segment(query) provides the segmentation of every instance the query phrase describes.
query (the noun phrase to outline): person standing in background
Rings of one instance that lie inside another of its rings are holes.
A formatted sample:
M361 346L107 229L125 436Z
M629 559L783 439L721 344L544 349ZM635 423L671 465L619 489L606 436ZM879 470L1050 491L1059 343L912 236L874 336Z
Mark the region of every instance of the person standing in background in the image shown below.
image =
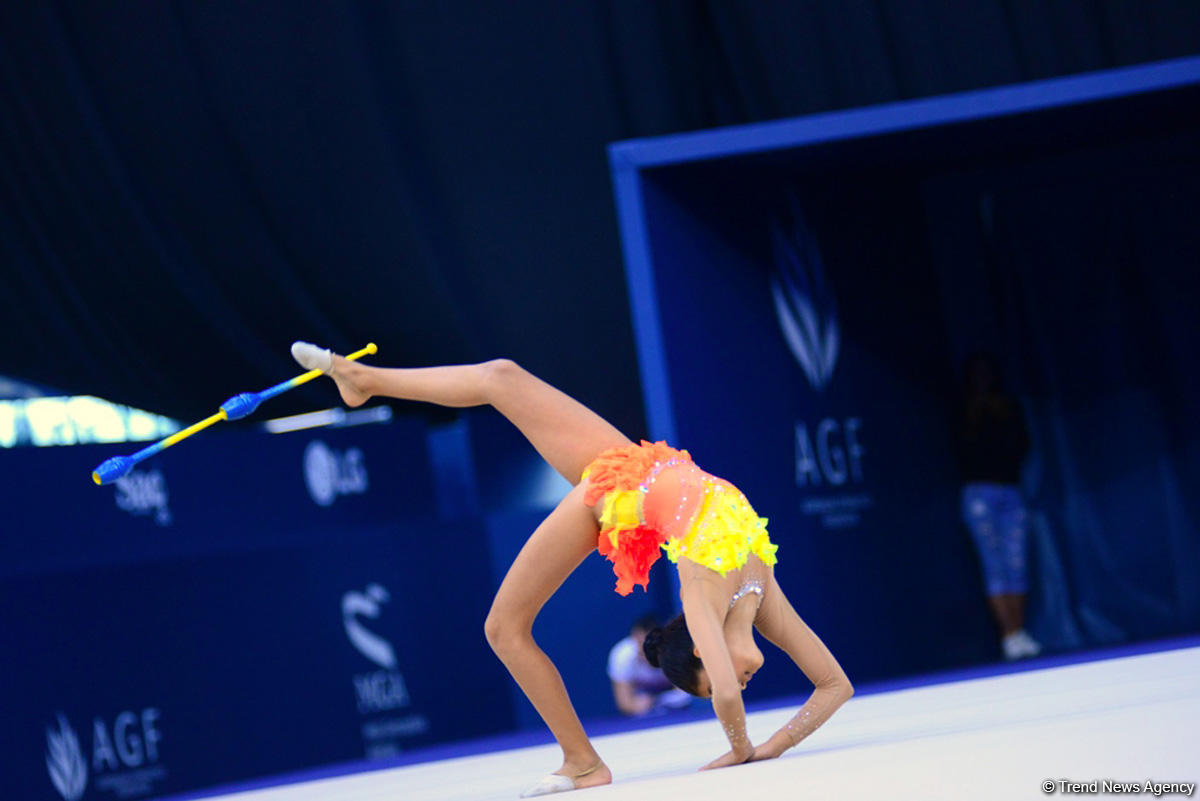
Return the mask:
M990 608L1000 630L1002 651L1008 661L1039 655L1042 646L1023 629L1027 590L1027 513L1020 488L1021 469L1031 441L1018 400L1005 392L997 359L984 353L968 357L963 368L965 393L958 433L960 467L963 483L961 503L964 521L972 536L980 558Z
M691 695L674 687L659 668L653 667L646 659L643 646L647 632L659 625L655 615L647 614L635 621L628 636L617 643L611 650L608 657L607 672L612 684L614 700L622 715L637 717L684 707L690 704Z

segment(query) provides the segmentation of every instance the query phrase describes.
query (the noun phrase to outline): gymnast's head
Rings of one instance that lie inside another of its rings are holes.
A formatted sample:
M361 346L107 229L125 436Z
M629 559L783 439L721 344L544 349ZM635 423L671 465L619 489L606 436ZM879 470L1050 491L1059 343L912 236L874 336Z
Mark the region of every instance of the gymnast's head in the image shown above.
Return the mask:
M687 627L685 617L681 614L662 627L656 627L648 632L643 643L643 650L647 660L652 666L660 668L673 685L694 696L705 698L711 697L712 691L711 684ZM744 688L763 663L763 655L754 644L751 634L749 642L727 642L734 672Z

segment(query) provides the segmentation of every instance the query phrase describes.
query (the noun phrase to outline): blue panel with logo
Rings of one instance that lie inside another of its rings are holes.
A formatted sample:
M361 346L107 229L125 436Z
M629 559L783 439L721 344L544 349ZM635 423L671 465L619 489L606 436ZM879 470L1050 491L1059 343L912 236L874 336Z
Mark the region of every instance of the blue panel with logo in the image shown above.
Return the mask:
M650 433L690 449L700 465L739 484L764 517L780 547L777 575L796 605L856 679L890 676L999 657L977 560L960 519L960 475L951 453L959 401L959 362L970 349L1002 349L1033 431L1034 455L1024 462L1023 490L1030 505L1030 627L1052 650L1188 632L1200 625L1195 505L1186 493L1200 470L1189 354L1195 352L1195 151L1200 60L1183 60L776 122L614 144L610 150ZM754 684L771 693L804 684L791 668L771 659Z
M6 620L0 643L7 656L0 671L5 687L21 689L9 697L0 745L8 756L6 786L23 788L14 798L51 798L55 771L75 776L81 760L93 798L179 791L339 761L386 758L422 745L499 732L513 726L506 675L480 635L488 599L486 593L448 597L444 569L414 555L413 541L433 538L479 553L487 546L479 524L459 524L346 531L343 543L115 567L107 570L9 580L0 585L0 605ZM465 560L454 570L465 586L488 586L488 566L484 560Z
M294 544L299 540L321 542L343 527L385 525L399 518L423 518L437 514L425 427L419 420L400 419L385 426L318 430L276 435L248 429L206 432L154 457L111 486L97 487L89 480L88 463L131 448L127 445L83 446L61 449L0 450L0 467L7 479L0 487L0 500L6 510L6 525L22 535L0 538L0 575L87 568L98 565Z
M967 663L988 657L992 645L984 603L968 542L958 531L951 442L953 375L932 268L905 186L876 181L868 189L829 180L800 181L784 172L741 171L724 164L657 169L645 184L644 198L674 428L679 442L706 469L730 480L745 491L780 546L777 576L792 601L856 679L864 680ZM803 679L786 660L769 660L752 688L760 696L796 691Z
M6 521L0 589L0 685L8 688L0 747L6 755L5 795L25 799L104 799L172 793L342 761L384 759L425 745L506 731L515 724L507 675L481 635L492 585L487 535L479 518L440 520L432 514L434 501L423 425L402 423L385 427L309 432L274 437L241 430L199 439L164 454L112 488L91 485L85 472L103 448L38 449L0 455L21 467L0 490L4 507L17 513Z

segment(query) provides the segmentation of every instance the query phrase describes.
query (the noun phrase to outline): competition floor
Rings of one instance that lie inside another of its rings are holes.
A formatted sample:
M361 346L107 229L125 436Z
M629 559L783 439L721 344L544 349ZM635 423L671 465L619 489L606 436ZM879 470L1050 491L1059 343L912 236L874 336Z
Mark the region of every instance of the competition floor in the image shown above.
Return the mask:
M1046 799L1042 786L1046 780L1195 782L1200 779L1200 646L856 696L827 725L782 759L699 774L695 768L726 750L720 728L713 720L673 725L595 738L614 774L615 784L560 797L593 801L684 799L688 801L766 801L770 799ZM223 801L408 801L514 799L522 789L558 765L556 746L546 745L386 769L219 796ZM755 712L748 720L752 739L760 739L780 726L795 708ZM1053 795L1069 795L1056 786Z

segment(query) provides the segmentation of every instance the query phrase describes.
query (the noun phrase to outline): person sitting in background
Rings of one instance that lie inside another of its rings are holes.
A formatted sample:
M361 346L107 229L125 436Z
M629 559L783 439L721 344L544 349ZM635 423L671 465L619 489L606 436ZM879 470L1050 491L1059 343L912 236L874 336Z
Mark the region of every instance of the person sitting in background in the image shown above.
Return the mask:
M617 643L611 650L608 659L607 672L611 681L615 703L622 714L637 717L684 707L690 703L690 696L685 692L674 687L659 668L651 666L645 656L643 646L647 633L659 625L654 615L644 615L634 622L629 635Z
M962 514L979 553L990 608L1000 630L1003 653L1006 659L1012 660L1039 655L1042 646L1024 630L1025 599L1028 587L1026 564L1027 538L1027 514L1020 488L1021 467L1029 449L1029 436L1019 402L1005 392L998 363L991 355L975 354L966 361L964 368L965 394L959 433L960 467L964 483L962 491Z

